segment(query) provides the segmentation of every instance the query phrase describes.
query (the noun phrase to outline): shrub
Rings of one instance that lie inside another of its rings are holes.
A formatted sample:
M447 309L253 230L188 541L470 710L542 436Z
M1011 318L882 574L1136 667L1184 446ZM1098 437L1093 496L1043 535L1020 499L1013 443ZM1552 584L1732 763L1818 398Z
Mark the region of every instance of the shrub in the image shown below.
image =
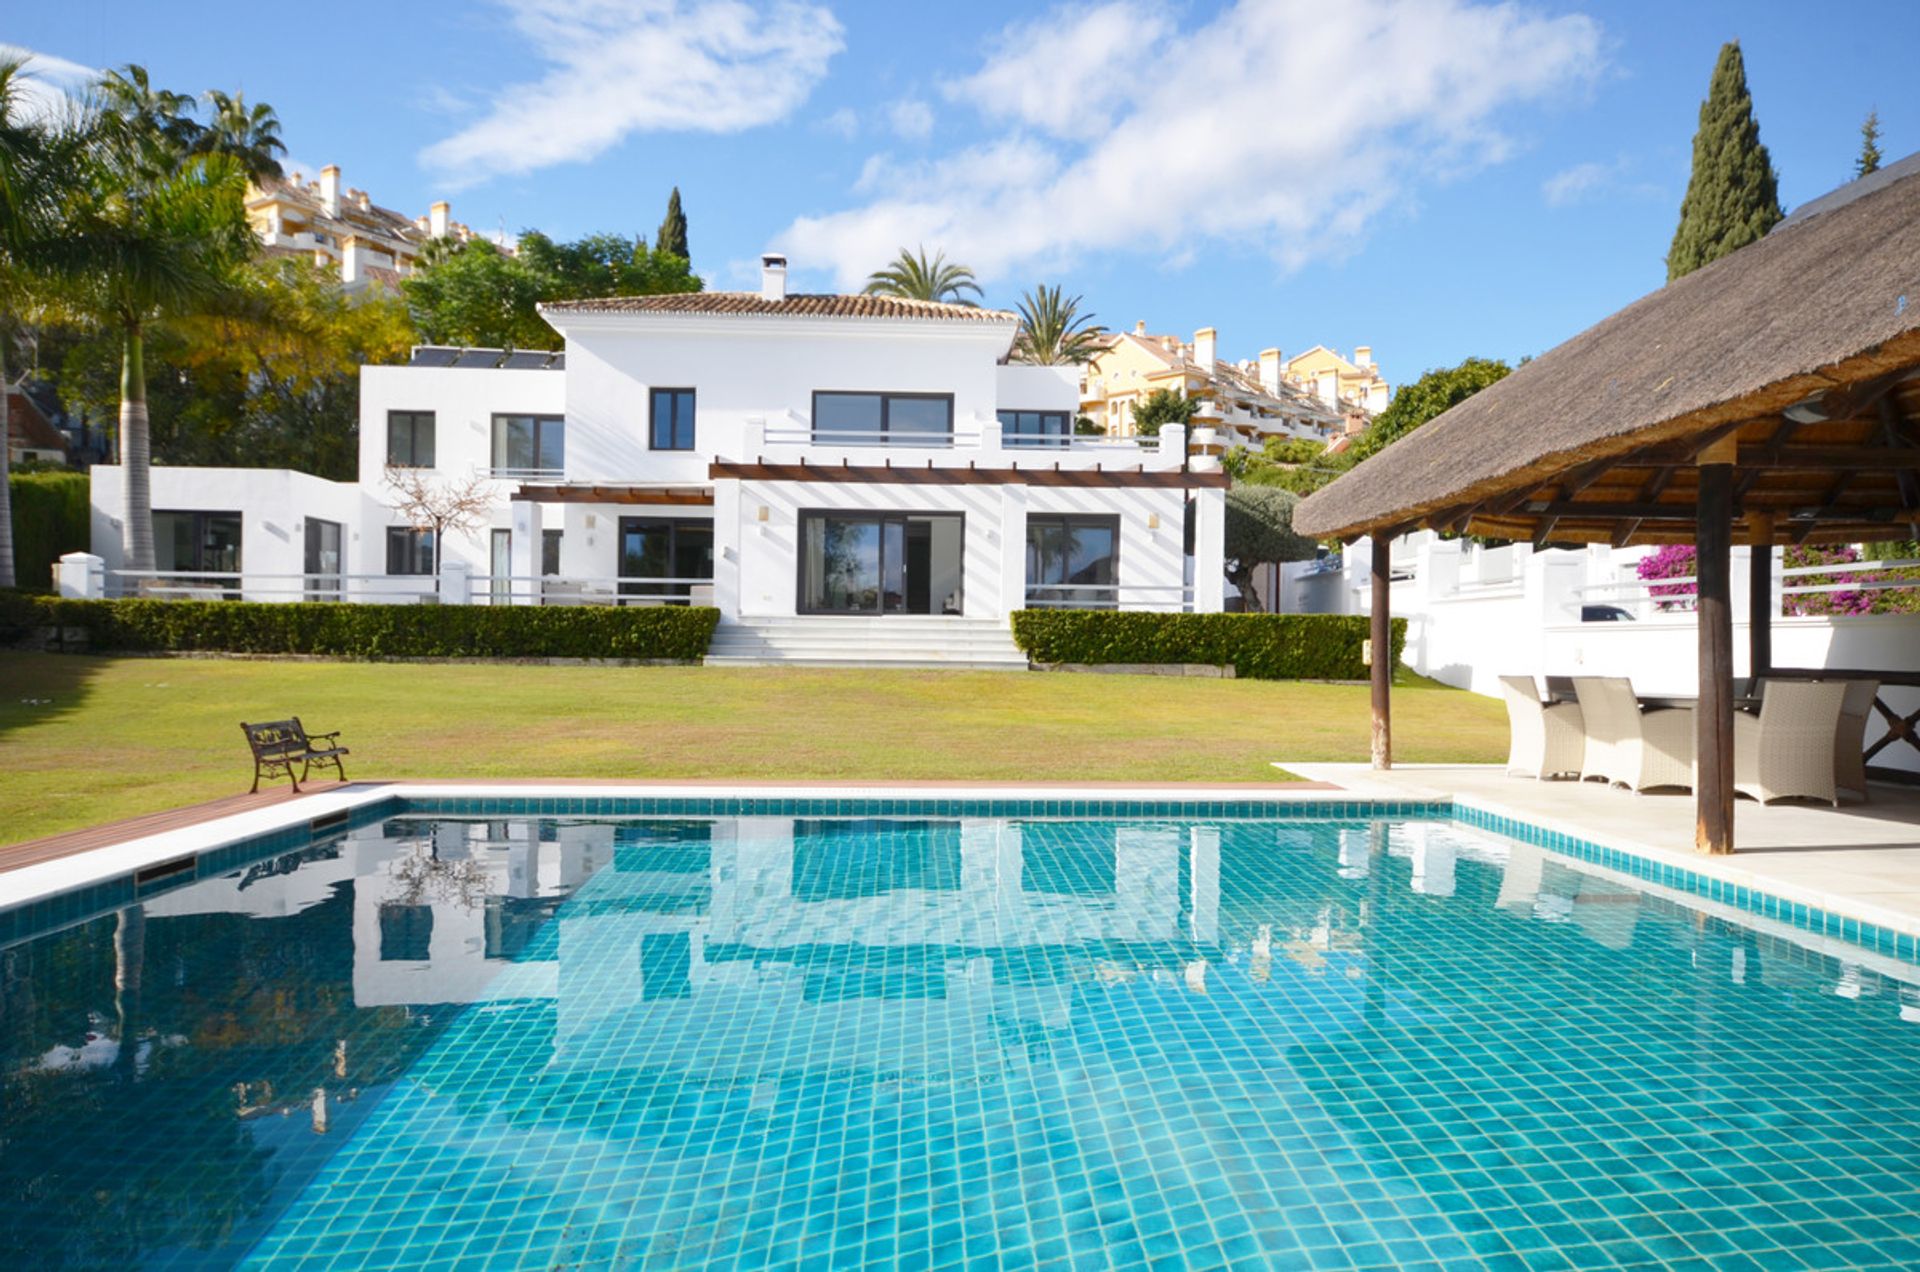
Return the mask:
M20 586L29 591L50 591L53 564L65 553L88 550L90 542L90 482L86 473L62 471L13 472L10 482L16 578Z
M1036 662L1087 664L1190 664L1232 665L1241 678L1354 680L1367 678L1368 670L1362 659L1362 644L1368 637L1370 619L1364 616L1249 614L1195 614L1069 610L1023 610L1011 616L1016 643ZM1395 618L1391 623L1393 660L1397 665L1404 649L1407 621Z
M1920 611L1920 590L1909 588L1847 589L1835 592L1788 595L1783 598L1782 613L1786 616L1851 616ZM1864 553L1846 545L1796 545L1782 551L1782 568L1791 569L1855 563L1861 560L1905 560L1906 543L1870 545ZM1641 580L1690 577L1696 569L1696 549L1690 545L1666 545L1642 558L1635 567ZM1910 567L1858 573L1792 575L1784 580L1787 587L1836 586L1856 582L1920 581L1920 571ZM1648 587L1660 611L1692 611L1696 605L1697 586L1690 582Z
M358 658L464 657L524 658L700 659L706 652L719 615L712 607L459 606L130 600L61 600L16 594L0 599L0 638L18 638L36 628L83 632L87 650L102 652L208 651L271 654L311 654Z

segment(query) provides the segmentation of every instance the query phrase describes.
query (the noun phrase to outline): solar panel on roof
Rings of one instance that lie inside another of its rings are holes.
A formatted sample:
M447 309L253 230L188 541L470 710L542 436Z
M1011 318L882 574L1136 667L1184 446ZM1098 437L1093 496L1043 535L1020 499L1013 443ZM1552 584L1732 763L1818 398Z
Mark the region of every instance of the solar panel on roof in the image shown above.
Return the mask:
M538 350L521 350L510 353L501 364L503 369L540 369L546 366L551 355L548 351Z
M565 354L562 352L553 354L549 365L549 369L558 370L565 370Z
M493 368L499 366L504 355L501 349L463 349L450 365L462 368Z
M427 345L413 347L409 365L416 367L445 367L453 365L461 350L453 347Z

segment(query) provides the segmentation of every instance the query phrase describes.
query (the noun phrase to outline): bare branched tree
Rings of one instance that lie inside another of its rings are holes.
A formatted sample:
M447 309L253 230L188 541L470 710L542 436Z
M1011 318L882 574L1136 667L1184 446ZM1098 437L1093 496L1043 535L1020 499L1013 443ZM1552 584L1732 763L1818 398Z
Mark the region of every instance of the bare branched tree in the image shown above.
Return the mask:
M448 533L470 534L489 522L493 503L488 479L476 473L461 481L438 479L427 469L389 465L385 471L385 483L395 494L389 505L415 529L433 534L433 568L436 580L440 574L443 542Z

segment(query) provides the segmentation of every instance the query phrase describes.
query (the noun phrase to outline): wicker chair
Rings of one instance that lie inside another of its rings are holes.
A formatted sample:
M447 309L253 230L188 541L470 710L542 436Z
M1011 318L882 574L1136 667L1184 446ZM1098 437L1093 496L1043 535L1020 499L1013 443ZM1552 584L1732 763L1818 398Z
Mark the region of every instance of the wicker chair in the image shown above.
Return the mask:
M1575 677L1574 684L1584 721L1586 740L1582 779L1598 778L1639 791L1663 787L1692 788L1693 782L1694 721L1691 708L1666 708L1642 711L1628 678Z
M1794 797L1823 799L1837 806L1836 751L1841 712L1847 690L1846 682L1811 682L1776 680L1767 683L1759 714L1737 714L1734 719L1734 789L1763 803Z
M1538 778L1581 773L1585 744L1581 711L1576 704L1547 705L1540 700L1536 684L1531 676L1500 676L1510 724L1510 752L1506 772Z
M1868 680L1849 680L1843 700L1835 742L1835 784L1840 791L1857 795L1863 800L1869 799L1864 758L1866 730L1879 689L1879 682Z

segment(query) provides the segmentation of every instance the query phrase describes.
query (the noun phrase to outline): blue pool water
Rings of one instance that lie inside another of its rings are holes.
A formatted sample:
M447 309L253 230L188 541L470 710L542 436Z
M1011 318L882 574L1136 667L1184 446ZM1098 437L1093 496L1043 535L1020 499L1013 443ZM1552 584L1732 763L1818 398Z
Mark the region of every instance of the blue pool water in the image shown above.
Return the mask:
M0 949L0 1261L15 1267L698 1267L1915 1268L1920 1257L1920 968L1840 942L1650 894L1590 866L1445 822L756 817L614 818L398 816L251 863Z

